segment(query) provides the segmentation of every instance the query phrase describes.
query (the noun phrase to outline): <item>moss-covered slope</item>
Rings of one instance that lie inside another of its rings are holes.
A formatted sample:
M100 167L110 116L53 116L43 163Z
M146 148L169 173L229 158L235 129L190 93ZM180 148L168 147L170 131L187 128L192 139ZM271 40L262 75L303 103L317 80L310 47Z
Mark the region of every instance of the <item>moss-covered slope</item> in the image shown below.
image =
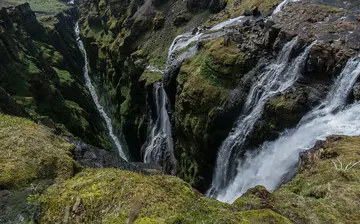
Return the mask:
M112 169L106 169L100 170L88 169L81 173L71 180L64 183L56 185L48 189L46 193L40 200L42 203L42 212L40 220L41 223L55 223L63 220L69 223L125 223L127 219L136 220L135 223L222 223L290 223L287 219L270 210L244 211L246 212L237 211L230 205L219 202L213 199L205 198L195 191L185 182L175 177L167 176L145 176L131 172Z
M14 117L5 115L0 115L0 137L1 141L0 148L0 189L9 189L20 188L41 180L53 180L51 179L63 180L71 178L78 166L71 157L73 146L52 134L47 128L40 126L27 119Z
M0 85L34 120L39 121L50 118L56 125L57 130L61 132L68 132L84 141L99 146L110 148L111 144L107 135L106 127L100 116L84 83L82 75L83 58L77 47L73 27L77 15L74 9L44 18L40 23L28 3L14 7L1 9L0 18L3 21L0 26L0 71L1 76ZM13 114L10 110L4 111Z
M72 154L73 146L51 133L49 129L36 124L29 120L21 118L4 115L0 115L0 210L0 223L32 223L33 218L36 208L31 202L30 195L35 195L42 192L45 188L57 181L63 181L72 177L73 175L81 170L81 166L72 159Z

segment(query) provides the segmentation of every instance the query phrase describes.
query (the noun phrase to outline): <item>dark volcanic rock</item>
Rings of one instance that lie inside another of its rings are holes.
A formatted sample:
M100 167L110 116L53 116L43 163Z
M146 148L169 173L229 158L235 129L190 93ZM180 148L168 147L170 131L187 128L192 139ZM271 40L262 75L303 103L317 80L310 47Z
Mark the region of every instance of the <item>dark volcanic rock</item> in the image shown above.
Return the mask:
M66 137L65 140L71 144L75 145L74 154L74 159L80 163L80 164L86 168L116 168L124 170L137 171L137 172L141 171L134 166L124 160L118 155L114 152L103 149L98 148L76 140Z

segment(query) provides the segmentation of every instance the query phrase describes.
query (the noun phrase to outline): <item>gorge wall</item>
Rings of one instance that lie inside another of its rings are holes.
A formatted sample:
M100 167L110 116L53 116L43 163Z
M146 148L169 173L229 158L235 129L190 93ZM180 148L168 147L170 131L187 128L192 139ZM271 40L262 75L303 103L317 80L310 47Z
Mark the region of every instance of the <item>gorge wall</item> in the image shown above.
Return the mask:
M360 219L357 211L359 191L358 137L333 136L300 155L297 175L282 181L283 186L272 193L260 186L250 189L230 205L202 196L211 186L216 167L219 149L223 141L235 131L237 122L244 111L253 86L263 79L263 72L280 57L284 48L293 43L284 64L290 64L308 50L299 69L299 76L290 87L278 92L267 99L241 149L231 154L234 171L238 166L238 160L268 141L274 141L287 130L296 127L304 115L321 105L348 61L360 52L360 19L356 1L347 2L319 0L287 1L278 13L272 14L282 0L255 1L209 0L194 1L162 0L76 0L75 5L62 1L61 10L53 8L44 11L43 6L37 5L34 13L28 3L10 7L6 3L0 12L0 138L0 211L0 222L15 223L19 221L41 223L123 223L129 221L135 223L347 223ZM167 115L171 128L171 137L173 148L174 155L162 158L158 165L142 163L150 134L159 115L157 98L165 95L161 113ZM80 25L80 35L88 55L89 73L98 94L100 103L111 118L115 133L119 138L132 163L127 163L114 153L115 147L108 135L108 131L86 86L83 74L84 58L78 48L74 28L76 20ZM193 48L192 54L174 66L167 66L169 48L180 42L176 36L186 33L191 41L173 55L174 61ZM352 104L360 99L360 81L356 80L345 103ZM238 18L234 24L215 30L211 28L231 18ZM338 161L354 165L340 168ZM191 39L201 34L210 38ZM176 176L155 175L162 172Z
M265 19L275 7L276 1L267 1L261 2L251 1L206 3L206 1L196 4L192 1L133 1L125 4L114 1L83 1L81 6L82 14L86 16L81 19L82 33L89 53L90 63L103 103L115 119L113 123L126 142L133 159L142 160L144 147L151 125L151 120L155 112L153 89L153 84L161 79L162 73L145 69L150 65L161 70L165 68L168 48L176 35L189 31L201 24L205 28L225 19L244 14L249 15L244 23L226 30L227 35L214 39L200 42L198 53L184 62L180 69L173 71L173 79L165 87L170 103L168 110L172 123L175 152L179 167L178 174L198 189L204 192L209 186L216 159L218 148L231 130L242 109L251 84L259 79L257 70L273 59L287 41L298 35L299 40L290 58L297 56L306 44L318 39L319 43L312 48L303 70L303 75L294 86L279 95L272 97L266 104L260 119L256 123L253 131L246 143L250 149L267 140L274 140L284 129L294 127L305 113L322 101L329 86L345 64L348 58L352 57L358 49L356 42L358 35L354 30L358 30L358 23L354 15L341 21L341 16L350 13L344 9L307 2L296 4L289 4L281 13L274 15L270 21ZM217 14L209 14L219 11L219 7L224 10ZM250 11L257 5L259 10Z

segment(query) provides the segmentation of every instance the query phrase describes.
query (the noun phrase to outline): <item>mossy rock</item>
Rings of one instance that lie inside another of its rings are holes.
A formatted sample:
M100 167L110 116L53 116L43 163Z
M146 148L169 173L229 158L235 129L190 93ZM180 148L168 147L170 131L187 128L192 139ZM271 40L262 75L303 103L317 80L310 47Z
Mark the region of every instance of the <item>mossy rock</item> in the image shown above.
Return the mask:
M245 53L240 50L232 40L225 44L224 37L220 37L213 40L203 42L198 53L184 62L181 67L177 80L177 98L175 106L175 119L178 138L178 156L182 165L181 170L181 174L184 179L199 189L200 179L209 179L212 177L208 173L209 167L213 166L217 149L216 144L220 144L222 140L218 137L221 133L225 139L228 130L222 129L217 129L215 133L210 131L213 125L222 114L229 114L226 108L229 101L230 94L235 87L239 77L245 73L246 58ZM225 116L228 120L230 130L233 120L238 116L236 115ZM182 156L185 151L186 158ZM219 142L214 144L214 140Z
M81 167L72 159L72 153L73 146L52 134L49 130L26 119L4 115L0 115L0 165L0 189L14 189L26 186L33 182L36 183L43 180L56 180L60 181L71 178Z
M132 172L113 169L88 169L76 175L73 179L66 182L55 185L49 188L40 200L42 208L42 212L40 218L40 223L56 223L64 220L68 223L125 223L126 219L137 220L133 223L162 223L166 224L187 223L252 223L256 222L269 223L289 223L287 219L272 211L268 210L245 211L234 212L231 205L219 202L213 199L206 198L201 195L190 187L187 183L175 177L160 175L146 176Z
M145 87L148 87L152 85L157 82L161 81L162 77L162 73L161 72L157 72L148 70L145 70L141 76L139 80L140 81L142 82L143 80L145 83Z
M358 209L358 203L360 199L360 162L351 168L351 166L360 160L360 137L354 137L336 136L334 137L329 137L323 145L302 155L302 161L297 176L289 183L281 187L271 194L262 188L258 187L256 191L252 189L242 197L236 200L233 205L239 209L272 208L295 223L358 223L360 220L360 213ZM262 194L257 194L253 192L263 192ZM265 194L266 197L260 196Z
M246 10L251 10L257 7L262 14L268 14L274 9L276 5L280 4L283 0L244 0L240 1L234 0L228 0L227 5L225 9L225 13L220 13L214 18L210 21L208 23L209 25L213 25L231 18L234 18L243 15Z

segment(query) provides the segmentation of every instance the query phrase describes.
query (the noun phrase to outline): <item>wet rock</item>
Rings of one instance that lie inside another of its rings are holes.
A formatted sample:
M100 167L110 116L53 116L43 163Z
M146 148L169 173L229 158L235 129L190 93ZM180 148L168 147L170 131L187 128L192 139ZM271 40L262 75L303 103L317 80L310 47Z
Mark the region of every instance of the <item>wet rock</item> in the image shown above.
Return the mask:
M177 16L173 22L173 25L177 27L181 26L188 22L189 20L189 18L185 15L181 15Z
M250 10L246 9L243 14L245 16L252 16L252 12Z
M261 12L260 12L258 7L257 6L253 8L252 11L252 15L255 17L261 16Z
M65 137L64 139L75 146L74 153L74 159L80 163L83 167L88 168L117 168L119 169L140 172L137 168L124 160L118 155L114 152L103 149L98 148L88 144L76 140L71 138Z
M356 83L353 88L353 93L354 99L355 101L359 101L360 99L360 83Z

